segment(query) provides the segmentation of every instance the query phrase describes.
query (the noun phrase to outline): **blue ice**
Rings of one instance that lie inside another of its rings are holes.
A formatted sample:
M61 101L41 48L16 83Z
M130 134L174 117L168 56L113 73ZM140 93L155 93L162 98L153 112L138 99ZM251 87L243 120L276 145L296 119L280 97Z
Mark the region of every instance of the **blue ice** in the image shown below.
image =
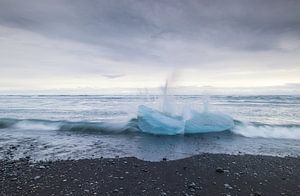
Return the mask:
M144 132L159 135L174 135L188 133L195 133L218 132L228 130L234 127L234 123L233 119L229 116L221 113L211 112L199 112L192 110L191 113L190 118L186 120L180 116L174 116L170 114L161 112L157 110L141 105L138 109L138 127Z
M160 135L170 135L183 134L185 125L183 118L179 116L172 116L168 114L160 112L160 111L152 109L148 107L141 105L138 109L138 126L143 132Z
M186 121L185 124L185 133L199 133L214 132L218 132L228 130L233 128L234 127L234 123L233 119L229 116L225 114L214 112L203 112L191 111L191 118Z

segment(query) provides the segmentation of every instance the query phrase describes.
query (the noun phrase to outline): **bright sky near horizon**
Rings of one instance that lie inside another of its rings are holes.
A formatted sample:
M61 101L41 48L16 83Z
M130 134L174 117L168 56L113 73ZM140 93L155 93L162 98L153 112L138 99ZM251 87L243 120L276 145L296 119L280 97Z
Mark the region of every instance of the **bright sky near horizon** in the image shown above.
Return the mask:
M300 1L290 0L254 0L250 1L242 0L231 0L227 1L215 0L194 1L164 0L145 1L131 0L118 1L114 0L93 0L89 1L75 0L0 0L0 91L52 90L59 89L146 88L162 86L170 73L176 72L176 86L196 86L235 87L239 88L250 87L280 86L284 85L300 87Z

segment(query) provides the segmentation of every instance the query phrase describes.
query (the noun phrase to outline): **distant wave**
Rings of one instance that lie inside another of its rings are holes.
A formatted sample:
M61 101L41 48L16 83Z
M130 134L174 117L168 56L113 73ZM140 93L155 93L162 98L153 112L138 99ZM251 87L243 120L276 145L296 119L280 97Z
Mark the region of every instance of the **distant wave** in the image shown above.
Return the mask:
M95 134L99 133L116 134L121 134L138 132L140 131L137 125L137 119L133 119L128 122L113 123L101 122L81 122L59 121L42 120L34 119L0 119L0 129L8 128L21 130L54 131L66 131L82 133L88 133ZM258 123L244 123L240 121L235 120L235 127L231 131L232 133L246 137L257 138L267 138L290 139L300 139L300 125L294 124L277 125L273 125Z

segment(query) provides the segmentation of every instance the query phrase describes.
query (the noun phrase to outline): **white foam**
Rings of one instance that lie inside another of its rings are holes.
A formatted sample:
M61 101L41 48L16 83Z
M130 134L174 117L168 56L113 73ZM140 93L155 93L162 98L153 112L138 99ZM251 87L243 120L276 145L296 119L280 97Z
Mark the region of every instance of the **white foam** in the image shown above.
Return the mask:
M300 128L298 127L291 127L275 126L271 126L263 125L257 126L249 124L242 124L244 125L239 125L235 127L232 131L233 133L241 135L246 137L257 138L259 137L264 138L269 138L288 139L300 139Z
M18 129L27 130L33 130L48 131L59 130L60 128L60 127L59 123L50 123L34 121L26 120L24 120L19 122L14 125L14 128Z

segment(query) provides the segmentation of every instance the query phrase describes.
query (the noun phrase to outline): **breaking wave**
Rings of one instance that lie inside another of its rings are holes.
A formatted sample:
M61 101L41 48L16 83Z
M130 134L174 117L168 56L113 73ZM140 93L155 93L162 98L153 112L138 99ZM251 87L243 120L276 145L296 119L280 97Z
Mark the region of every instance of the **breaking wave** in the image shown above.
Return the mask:
M235 126L231 131L236 134L246 137L257 138L266 138L285 139L300 139L300 125L293 125L295 124L287 125L270 125L254 123L239 123L241 124Z
M119 134L123 134L136 132L140 132L140 131L137 125L137 119L133 119L128 122L113 123L101 122L81 122L59 121L42 120L32 119L0 119L0 129L4 129L7 128L19 130L54 131L62 131L97 134L95 133ZM295 139L300 140L300 125L295 124L285 125L273 125L257 123L244 123L239 121L235 121L235 126L230 132L234 134L252 138L266 138L289 139Z
M97 122L81 122L59 121L42 120L32 119L24 119L20 120L16 119L0 119L0 129L7 128L22 130L26 131L26 130L49 131L68 131L72 132L95 133L112 133L133 132L137 131L137 127L134 119L128 122L115 123Z

